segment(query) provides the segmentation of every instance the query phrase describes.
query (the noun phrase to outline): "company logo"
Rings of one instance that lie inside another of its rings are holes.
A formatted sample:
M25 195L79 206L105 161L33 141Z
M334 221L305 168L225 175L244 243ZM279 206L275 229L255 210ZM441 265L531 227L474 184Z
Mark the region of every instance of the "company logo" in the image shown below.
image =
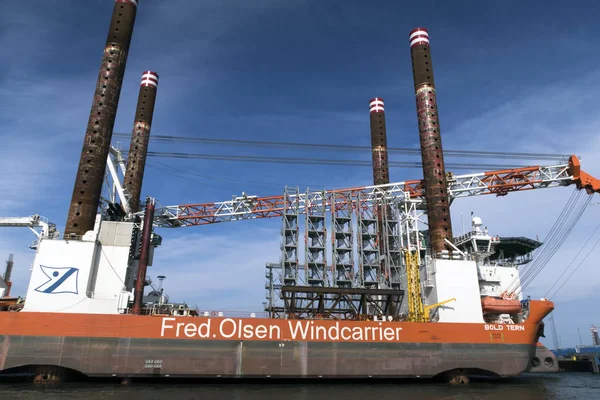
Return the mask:
M78 287L77 283L78 279L78 268L57 268L40 265L41 270L48 279L47 281L35 289L35 291L48 294L62 294L67 293L78 294Z

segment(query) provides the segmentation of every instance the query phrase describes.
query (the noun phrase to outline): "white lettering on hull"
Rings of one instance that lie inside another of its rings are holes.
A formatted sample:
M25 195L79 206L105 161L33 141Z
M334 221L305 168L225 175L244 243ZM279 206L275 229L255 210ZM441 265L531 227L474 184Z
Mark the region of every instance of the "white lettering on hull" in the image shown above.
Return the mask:
M399 341L402 328L400 327L393 328L389 327L383 327L381 322L376 327L368 326L340 327L340 323L338 322L328 328L323 326L315 326L313 321L288 321L292 340L312 340L335 341L341 340L346 341L354 340L355 341Z
M181 337L181 331L188 338L196 337L203 338L208 338L210 334L211 328L211 319L206 320L206 322L198 324L190 323L178 323L175 325L168 325L167 323L170 321L175 321L176 319L172 317L163 317L162 320L161 333L161 337L164 337L167 329L175 330L175 337Z
M505 330L510 331L525 331L525 326L521 325L500 324L496 325L487 325L486 323L485 327L485 331L503 331Z
M177 318L169 317L162 317L161 337L174 337L226 339L253 340L259 339L268 340L297 340L320 341L386 341L391 342L400 341L402 328L397 326L386 326L380 321L377 326L363 324L351 326L346 326L338 321L332 323L320 324L313 321L287 321L287 324L257 324L253 322L247 323L242 319L227 318L223 319L205 319L203 323L183 322L175 322ZM211 324L215 324L214 328Z
M161 337L247 340L292 340L315 341L399 342L403 328L396 323L378 322L352 323L340 321L276 320L272 323L259 323L267 320L257 320L226 318L214 318L198 319L203 322L193 322L188 319L177 319L173 317L162 317ZM525 326L521 325L501 324L483 324L484 330L500 332L509 331L526 331Z

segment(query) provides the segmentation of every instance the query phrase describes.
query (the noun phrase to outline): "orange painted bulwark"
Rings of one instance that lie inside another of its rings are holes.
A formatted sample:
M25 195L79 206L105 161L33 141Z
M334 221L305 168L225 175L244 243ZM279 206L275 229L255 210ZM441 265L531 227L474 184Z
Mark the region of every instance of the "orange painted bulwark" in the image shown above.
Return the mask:
M554 308L551 301L531 301L529 316L523 324L449 323L421 323L399 322L311 320L293 320L250 318L204 317L182 317L49 313L21 312L0 312L0 335L21 336L40 336L110 338L127 338L213 340L278 341L337 342L436 343L471 343L528 344L535 345L537 341L538 323Z
M482 298L482 306L484 313L495 314L517 314L521 312L521 302L516 299L501 299L487 296Z

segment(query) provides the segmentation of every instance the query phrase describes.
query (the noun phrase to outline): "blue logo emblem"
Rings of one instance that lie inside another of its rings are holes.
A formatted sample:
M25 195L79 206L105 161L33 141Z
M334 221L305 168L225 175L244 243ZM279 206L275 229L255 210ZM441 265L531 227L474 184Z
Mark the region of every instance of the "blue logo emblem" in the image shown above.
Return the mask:
M62 294L67 293L78 294L78 287L77 283L78 279L78 268L57 268L40 265L42 271L49 280L36 288L35 291L48 294Z

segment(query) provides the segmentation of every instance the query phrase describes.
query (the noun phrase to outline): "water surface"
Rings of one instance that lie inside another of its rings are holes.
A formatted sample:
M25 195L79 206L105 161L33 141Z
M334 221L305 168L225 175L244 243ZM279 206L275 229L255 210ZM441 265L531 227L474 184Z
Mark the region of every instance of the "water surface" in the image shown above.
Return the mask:
M84 384L65 384L54 386L38 386L30 384L11 384L7 383L0 385L0 399L33 399L56 400L60 399L89 400L105 399L124 400L142 399L146 400L184 400L191 399L214 400L367 400L392 400L415 399L421 400L446 399L524 400L529 399L541 400L554 399L600 399L600 376L589 373L559 373L557 374L527 374L508 380L473 382L466 386L454 386L426 381L392 382L388 381L380 382L372 380L353 382L310 382L282 383L264 381L252 383L239 382L181 384L165 383L158 384L138 383L126 385L98 383Z

